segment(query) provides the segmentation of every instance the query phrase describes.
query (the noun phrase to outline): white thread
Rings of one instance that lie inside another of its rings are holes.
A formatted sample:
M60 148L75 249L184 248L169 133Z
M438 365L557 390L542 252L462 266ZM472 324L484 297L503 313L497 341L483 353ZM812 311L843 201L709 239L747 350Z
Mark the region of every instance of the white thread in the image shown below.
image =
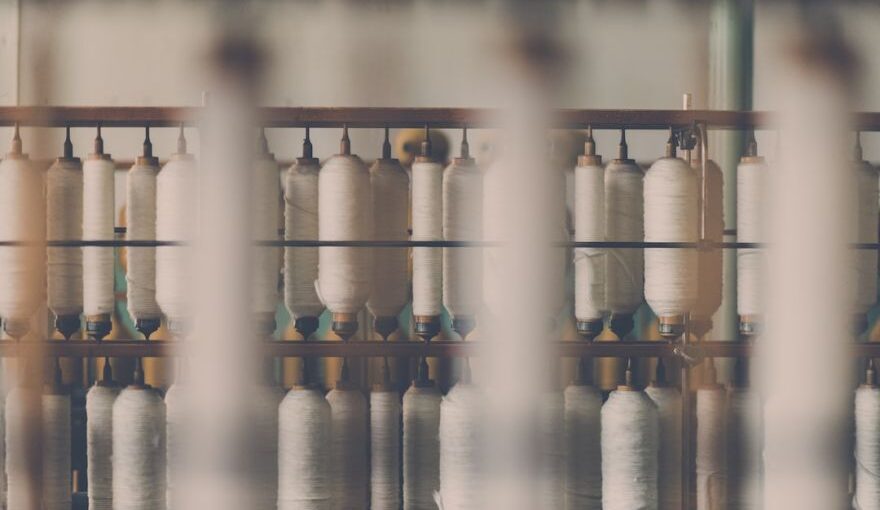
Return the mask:
M702 388L697 391L696 400L697 431L696 438L696 478L697 508L701 510L712 510L724 508L726 501L726 434L725 430L726 412L726 393L721 387L716 388Z
M127 221L126 240L156 240L156 193L158 168L151 165L137 163L130 168L127 179ZM130 247L126 249L127 263L127 275L126 273L128 311L134 319L149 320L161 317L161 311L156 300L156 247Z
M860 386L855 393L855 467L856 485L853 500L853 508L857 510L871 510L880 509L880 432L877 427L880 423L880 388L865 386Z
M400 397L396 390L375 390L370 393L370 443L371 461L370 478L371 510L399 510L401 485L400 480L400 471L401 447L400 443L401 411Z
M377 159L370 170L372 193L374 235L377 240L408 240L409 176L396 159ZM396 317L408 301L408 250L404 248L374 248L372 281L374 282L367 305L374 317Z
M562 392L555 391L541 395L539 402L538 423L539 458L538 463L538 500L539 508L550 510L562 510L565 502L565 449L564 424L565 404Z
M36 507L37 502L32 502L30 498L31 481L27 470L29 454L26 441L26 435L37 418L35 414L28 415L28 403L32 404L39 402L40 394L31 389L16 387L7 395L5 405L5 500L7 509L27 509ZM38 411L32 408L32 412Z
M412 240L417 241L438 241L443 239L443 166L439 163L431 161L416 161L412 166ZM438 248L415 247L413 251L413 316L439 316L442 312L442 250Z
M328 510L332 508L331 495L330 465L331 411L328 403L318 390L295 387L288 392L279 408L279 467L278 510Z
M575 240L580 242L593 241L602 241L606 239L605 171L599 163L590 165L579 165L574 169L575 205L574 225L575 229ZM577 248L574 252L575 278L575 317L581 321L601 320L606 309L606 253L605 249L587 248Z
M760 490L762 474L761 469L761 405L759 395L753 390L742 388L733 388L728 391L727 418L728 469L727 476L728 483L727 492L729 508L739 510L750 510L760 508L761 497ZM880 508L880 498L874 496L873 501L879 502L876 508ZM858 439L858 420L856 433Z
M0 239L40 242L45 238L46 223L43 193L43 174L33 167L29 159L7 158L0 162ZM0 246L0 291L0 315L5 320L28 320L35 313L42 299L44 275L45 248L37 245L27 246Z
M281 194L278 164L270 154L255 161L252 183L252 229L253 239L257 241L279 239L278 228L280 218L279 198ZM278 282L280 270L280 251L279 247L259 246L254 248L252 263L253 271L252 278L253 284L252 311L258 314L275 314L278 300Z
M366 507L368 500L369 483L368 478L369 462L367 456L369 419L367 413L367 401L359 389L343 389L337 388L329 392L326 397L331 409L330 469L330 478L332 490L332 507L337 510L344 510Z
M602 510L628 510L637 509L656 510L658 506L658 415L656 407L644 392L632 390L617 390L612 392L602 409L601 441L602 455Z
M440 444L440 496L444 510L480 510L484 508L486 485L482 466L486 463L483 454L485 443L485 436L483 428L485 426L484 413L485 400L483 392L473 384L457 383L442 400L439 430Z
M761 242L765 241L763 229L767 166L762 159L754 161L741 162L737 168L737 242ZM737 305L739 315L762 315L764 311L762 282L765 264L763 250L757 249L737 249Z
M300 158L288 170L285 176L284 196L285 208L285 240L302 240L317 239L319 230L318 223L318 197L319 165L317 159ZM315 286L318 275L318 267L319 249L315 247L284 247L284 294L285 304L289 312L294 319L302 317L317 317L322 313L324 306L318 297Z
M482 241L482 173L472 160L463 160L459 158L447 167L443 174L442 199L443 239L450 241ZM482 302L482 256L479 248L443 248L442 292L444 305L451 316L456 317L476 315Z
M159 172L157 177L156 208L156 235L158 240L190 242L194 239L197 224L198 198L196 164L191 155L183 154L174 154L172 158ZM180 246L161 246L156 248L156 299L167 320L175 322L186 322L190 315L192 304L189 297L192 286L192 247Z
M182 471L183 453L184 443L181 439L183 431L185 417L184 386L180 383L174 383L167 389L165 396L165 415L166 431L165 435L166 453L166 502L169 510L177 510L177 501L174 496L174 490L181 477L179 473Z
M645 391L655 404L658 410L659 426L659 461L658 486L659 510L681 510L681 464L682 460L681 447L682 428L681 421L681 396L677 388L651 385L647 387Z
M373 235L372 222L372 197L369 172L359 157L351 155L335 155L326 162L319 173L319 239L324 240L347 240L354 241L371 240ZM318 294L325 306L333 313L357 313L362 309L370 294L371 266L371 254L369 248L359 247L319 247L319 257Z
M153 388L130 386L121 391L113 407L113 510L164 510L166 506L166 470L165 461L166 407L160 395Z
M601 416L602 396L595 387L586 385L570 385L565 390L565 450L566 454L565 495L565 510L601 510L602 500Z
M857 162L856 167L856 177L858 208L856 223L857 233L857 243L876 243L878 239L878 174L876 168L866 162ZM856 313L863 314L872 308L877 299L878 257L876 250L856 250L855 257L856 297L855 301Z
M72 504L71 485L71 405L70 396L65 394L43 394L42 402L42 510L69 510Z
M252 424L252 432L254 440L254 467L253 472L255 484L255 510L273 510L277 508L278 496L279 468L278 446L279 426L279 407L285 395L282 389L276 386L257 385L253 387L251 400L253 417Z
M73 240L78 241L82 239L83 178L80 160L72 160L58 159L48 170L46 176L46 226L47 240ZM47 252L47 305L57 316L66 315L79 315L82 310L83 301L83 282L82 249L78 247L48 247Z
M441 395L435 386L420 387L412 384L403 397L403 510L431 510L435 509L433 495L440 487L439 463L440 453L439 433L441 400Z
M722 286L723 254L721 249L713 248L698 251L698 300L692 311L697 318L710 319L722 304ZM706 240L720 243L723 239L723 175L719 166L713 160L707 160L708 196L709 206L706 219ZM701 167L700 161L694 161L694 168L698 175L696 192L700 197ZM698 208L697 217L699 218L700 212Z
M696 172L682 159L668 157L657 160L650 168L644 178L645 242L696 242L698 238L698 201ZM670 249L648 248L645 252L645 297L655 314L661 317L686 314L695 306L697 299L697 251L692 249Z
M114 240L114 215L115 211L114 184L115 164L108 158L90 156L83 165L83 199L82 238L88 240ZM114 249L110 247L83 247L83 311L86 316L105 314L112 314L115 302L114 289Z
M87 443L88 487L89 508L96 510L113 510L113 505L112 493L113 489L113 405L119 393L119 387L101 384L94 384L86 395Z
M642 241L644 237L644 208L643 185L644 174L640 166L630 161L613 160L607 165L605 171L605 204L606 238L615 241ZM643 302L644 286L644 253L642 249L629 249L611 248L606 257L606 277L607 283L606 304L611 313L633 314Z

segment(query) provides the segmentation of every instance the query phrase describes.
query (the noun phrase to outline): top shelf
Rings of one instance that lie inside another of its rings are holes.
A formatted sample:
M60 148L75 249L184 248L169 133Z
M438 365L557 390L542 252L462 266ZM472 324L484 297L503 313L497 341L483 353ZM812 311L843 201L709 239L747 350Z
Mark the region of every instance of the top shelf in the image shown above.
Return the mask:
M347 107L339 108L317 107L265 107L259 109L258 117L266 127L341 127L344 123L353 128L419 127L429 124L432 128L491 127L500 125L501 110L478 108L377 108ZM582 129L590 125L596 129L637 129L656 130L691 126L696 122L705 122L709 128L722 129L772 128L772 113L756 111L675 110L560 109L554 111L552 128ZM204 115L205 107L105 107L24 106L20 107L0 107L0 126L10 126L18 123L23 126L58 127L93 127L99 124L106 127L169 127L181 124L194 125ZM855 122L859 130L880 131L880 112L855 113Z

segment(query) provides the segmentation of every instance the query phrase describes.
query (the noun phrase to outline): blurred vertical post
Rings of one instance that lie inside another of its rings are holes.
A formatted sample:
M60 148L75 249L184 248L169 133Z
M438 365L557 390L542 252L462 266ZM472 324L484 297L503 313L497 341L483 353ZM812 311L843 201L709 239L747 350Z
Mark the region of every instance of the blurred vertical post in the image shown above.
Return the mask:
M184 342L187 365L187 413L184 427L187 460L182 508L209 508L217 510L236 510L254 507L254 495L251 444L258 439L252 437L249 398L256 383L259 361L258 340L249 303L250 281L250 217L252 153L257 139L255 106L262 66L262 53L251 31L253 25L234 2L220 3L217 38L207 57L210 94L205 115L200 124L201 152L198 180L198 224L194 266L196 286L193 292L195 314L192 332Z
M764 506L768 509L798 508L804 510L847 507L847 410L852 399L847 346L852 340L851 327L854 294L850 242L854 241L855 202L853 173L845 171L851 159L851 136L850 99L856 77L852 57L826 10L813 2L801 12L808 17L778 68L777 85L780 161L769 175L768 210L767 330L759 343L759 377L766 399L765 412L765 461Z

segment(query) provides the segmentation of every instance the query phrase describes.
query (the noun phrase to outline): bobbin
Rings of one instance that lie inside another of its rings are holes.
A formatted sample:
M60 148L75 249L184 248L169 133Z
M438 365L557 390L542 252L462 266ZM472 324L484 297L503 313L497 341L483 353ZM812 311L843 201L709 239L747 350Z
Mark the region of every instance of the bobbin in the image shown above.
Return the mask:
M105 357L104 362L102 373L102 378L95 383L96 385L104 387L120 387L119 383L113 379L112 367L110 361L109 357Z
M87 335L100 342L112 329L111 313L86 315L86 327ZM111 161L111 155L104 152L104 142L101 133L101 124L97 125L97 135L94 141L94 148L92 153L88 154L87 159L92 161L99 160Z
M626 367L624 375L624 382L622 385L618 385L616 389L618 391L639 391L639 389L635 387L633 382L632 363L632 358L628 358Z
M69 340L72 335L81 328L81 322L79 314L56 314L54 325L57 331L61 333L65 340ZM66 126L66 135L63 147L63 155L55 160L55 164L73 164L78 166L81 172L81 159L73 156L73 147L70 138L70 126Z
M158 167L159 163L158 157L153 156L152 149L152 144L150 138L150 128L148 124L145 128L145 138L143 144L142 155L139 155L136 159L136 165Z
M414 329L416 334L427 343L441 331L440 316L430 315L414 315ZM421 153L415 159L415 163L424 162L436 162L431 155L432 147L430 136L429 126L426 124L424 128L424 138L421 144Z
M584 154L579 155L577 159L577 165L581 167L593 166L598 167L602 167L602 156L596 154L596 146L592 131L591 124L587 129L586 139L584 143ZM604 322L601 317L596 319L584 320L576 319L576 329L579 335L587 341L592 341L601 334L604 328Z
M295 318L294 325L297 332L301 334L304 340L308 340L315 331L319 328L320 322L319 317L313 316L303 316ZM305 126L305 135L302 146L302 156L296 159L298 165L319 165L319 160L313 156L313 147L310 138L310 126Z
M738 331L742 335L748 337L756 336L761 332L763 321L763 316L758 314L740 314L739 319ZM744 164L765 165L765 158L758 155L758 148L754 130L749 130L749 136L746 142L744 154L740 159L740 164Z
M658 317L658 330L660 335L668 339L674 339L682 336L685 331L685 315L671 315Z

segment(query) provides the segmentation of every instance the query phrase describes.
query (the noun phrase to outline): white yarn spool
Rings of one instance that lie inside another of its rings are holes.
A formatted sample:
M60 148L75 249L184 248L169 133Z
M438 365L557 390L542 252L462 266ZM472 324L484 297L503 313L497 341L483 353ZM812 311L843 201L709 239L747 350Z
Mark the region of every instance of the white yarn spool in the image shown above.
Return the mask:
M165 413L166 475L165 479L166 493L166 502L169 510L177 510L178 505L174 493L181 476L184 443L182 439L185 416L185 386L178 382L170 386L166 392L164 399L165 405Z
M443 165L425 157L419 157L412 165L412 237L413 241L439 241L443 239ZM413 316L432 317L442 315L442 248L415 247L413 251Z
M254 506L255 510L273 510L277 508L279 475L278 448L279 424L279 407L285 395L284 391L280 387L274 386L256 385L251 392L252 417L252 430L254 441L254 450L253 454L254 465L253 472L255 484L254 489L256 498Z
M697 508L701 510L725 509L726 500L726 394L723 388L718 385L698 389L696 395L696 412L697 422L696 445L696 478Z
M606 241L606 194L605 171L601 164L601 157L587 154L580 158L578 166L574 170L574 211L575 242ZM574 299L576 320L585 322L601 320L606 309L606 250L593 248L576 248L574 254L575 276L575 288Z
M485 463L484 455L485 437L485 422L484 415L485 397L482 391L473 384L459 383L452 388L442 401L439 430L440 444L440 497L443 510L477 510L485 508L486 491L485 478L482 467Z
M271 153L263 152L255 162L252 183L252 233L254 241L277 240L280 214L279 198L281 194L278 163ZM278 282L280 271L280 251L279 247L256 246L252 254L253 282L252 311L256 314L274 319L278 301Z
M620 241L642 241L644 237L644 208L643 185L644 174L640 166L630 159L617 159L608 163L605 170L605 206L606 236L609 240ZM606 279L607 283L606 306L614 314L633 314L642 303L644 291L644 253L642 249L620 249L611 248L606 257Z
M158 173L156 195L156 235L159 240L189 242L193 240L196 231L198 208L197 169L194 157L186 152L185 142L181 145L180 139L178 150ZM189 298L192 287L192 247L182 246L161 246L156 248L156 300L170 324L185 325L191 313L192 305Z
M318 188L320 164L316 158L300 158L286 171L284 192L285 212L285 240L306 240L318 238L319 231L318 210ZM319 249L315 247L284 247L284 298L286 307L293 318L320 316L324 307L317 295L315 283L318 278L318 267Z
M601 440L602 458L602 509L607 510L658 509L658 413L656 407L647 395L642 391L618 389L612 392L602 408Z
M372 197L369 171L359 157L349 154L346 133L344 137L342 154L335 155L326 162L319 173L319 240L331 240L360 241L371 240L373 236L372 215ZM369 297L371 284L371 252L369 248L359 247L319 247L318 295L331 313L354 314L361 310Z
M699 235L698 197L697 192L697 174L684 160L672 157L665 157L655 161L644 177L645 242L697 242ZM697 252L693 249L670 249L648 248L645 252L645 297L655 314L661 317L679 316L688 313L697 303Z
M83 179L82 166L78 158L58 158L46 172L46 232L48 240L71 240L78 241L82 239L83 205ZM57 317L74 315L78 317L83 307L83 282L82 249L78 247L48 247L47 252L47 304Z
M874 243L878 242L878 185L878 173L876 168L863 160L855 164L856 169L857 201L857 217L856 221L857 235L857 243ZM873 307L877 299L878 257L876 250L857 250L855 254L856 266L855 270L856 286L855 313L864 314Z
M587 385L570 385L565 390L565 449L566 455L565 490L565 509L570 510L601 510L602 500L601 416L602 396L595 387Z
M755 391L745 388L730 388L727 397L727 431L728 459L727 485L728 507L733 510L748 510L761 508L761 495L760 491L762 475L761 470L762 463L761 454L761 408L760 397ZM880 508L880 497L874 497L873 501L877 502L876 508ZM858 442L858 420L856 433Z
M40 243L45 237L46 220L45 216L42 173L33 167L27 155L21 154L16 130L16 138L13 142L13 148L0 163L0 239L11 241L16 240ZM26 322L32 317L41 302L43 293L45 249L38 245L25 246L0 246L0 296L0 313L9 328L9 321Z
M102 381L93 385L86 395L88 487L89 508L95 510L113 510L113 505L113 405L119 393L119 388L114 385Z
M69 510L72 504L71 451L71 403L69 395L61 393L47 393L42 396L42 510Z
M109 156L97 152L89 155L83 165L83 201L82 238L88 240L114 240L115 197L114 193L115 185L114 181L115 165ZM83 247L83 310L86 317L113 314L115 301L114 290L114 249L110 247Z
M737 241L742 242L752 242L759 243L765 240L763 228L766 186L766 180L768 169L764 159L756 156L743 158L737 168ZM737 249L737 306L739 316L759 316L764 314L762 281L765 268L763 249Z
M370 488L371 500L370 509L375 510L399 510L401 506L401 482L400 478L401 468L401 407L400 396L396 390L382 387L373 390L370 394L370 446L371 463L370 475L371 479Z
M330 481L332 489L332 508L339 510L367 507L369 498L368 493L369 489L368 433L369 422L366 399L359 389L338 385L336 389L330 391L326 397L331 409L330 469Z
M722 299L722 286L723 254L721 249L714 248L698 251L698 300L692 312L697 320L711 321L711 318L721 305ZM714 242L723 242L723 175L719 166L713 160L707 160L706 177L708 181L708 192L707 199L709 203L706 220L706 240ZM700 160L691 162L699 176L696 193L700 194L700 184L702 175ZM698 209L698 219L700 213Z
M28 414L28 403L33 404L40 402L41 395L35 390L30 388L16 387L7 394L5 405L5 497L6 509L26 509L38 507L38 502L31 500L32 483L27 470L29 456L26 434L32 433L33 420L37 419L36 414ZM30 411L35 413L36 409Z
M128 172L126 193L127 215L126 240L156 240L156 219L157 175L159 170L153 157L145 156L138 159ZM153 320L161 318L161 311L156 300L156 248L152 247L126 248L127 262L127 275L126 273L128 311L135 320Z
M442 192L442 211L443 239L450 241L482 241L482 172L472 159L463 154L463 157L455 158L443 173ZM442 285L443 304L452 317L472 317L476 315L482 303L482 256L479 248L443 248L442 255L443 260Z
M539 445L538 486L538 500L539 508L551 510L562 510L565 502L565 438L564 434L565 426L565 401L561 392L556 391L543 394L539 401L538 423Z
M150 387L138 386L130 386L120 392L113 407L113 510L164 510L166 506L166 468L165 464L166 414L166 407L160 395Z
M645 391L657 407L659 420L658 503L658 510L681 510L681 478L682 466L681 439L682 435L681 406L681 396L678 390L672 387L649 385Z
M389 157L376 160L370 170L372 193L374 235L377 240L397 240L404 241L408 239L409 176L397 160ZM374 282L367 305L373 317L397 317L408 300L408 250L404 248L374 248L372 281Z
M855 391L855 467L856 485L853 500L853 508L860 510L869 510L880 509L880 432L877 427L880 423L880 389L875 386L863 385Z
M403 510L435 510L433 495L440 487L439 461L440 457L439 428L440 424L441 394L434 385L426 386L418 386L414 384L406 392L403 397Z
M309 388L295 387L288 392L279 408L279 447L278 510L329 510L333 508L331 501L330 459L331 413L329 404L318 390Z

